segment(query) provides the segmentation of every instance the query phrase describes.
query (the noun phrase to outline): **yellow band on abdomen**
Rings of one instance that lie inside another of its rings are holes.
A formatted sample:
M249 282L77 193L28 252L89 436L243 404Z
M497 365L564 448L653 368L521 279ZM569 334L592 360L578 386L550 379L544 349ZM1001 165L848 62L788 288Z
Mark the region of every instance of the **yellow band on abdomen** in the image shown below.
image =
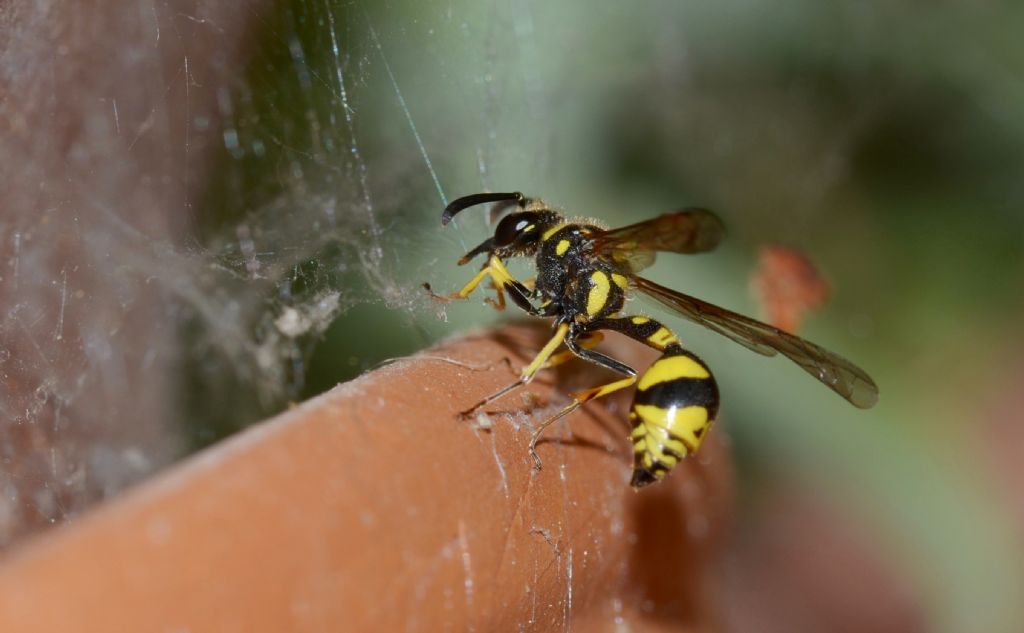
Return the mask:
M642 376L636 387L640 390L645 390L656 384L662 383L681 378L705 379L710 377L709 372L700 363L688 356L681 355L677 356L664 357L656 361Z

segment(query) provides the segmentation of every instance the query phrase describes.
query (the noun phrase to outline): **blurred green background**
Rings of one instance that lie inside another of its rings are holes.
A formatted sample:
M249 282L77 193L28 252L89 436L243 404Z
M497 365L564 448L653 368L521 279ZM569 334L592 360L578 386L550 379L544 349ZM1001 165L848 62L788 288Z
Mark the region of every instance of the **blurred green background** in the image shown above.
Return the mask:
M447 307L442 316L419 288L456 289L471 271L454 266L460 254L486 236L484 213L466 213L455 227L441 228L438 217L448 199L482 190L521 190L574 213L622 225L691 203L715 209L727 222L730 237L715 254L691 258L663 256L650 275L662 283L748 314L758 314L748 288L759 245L782 242L805 251L834 286L829 306L809 320L803 334L865 367L881 386L881 403L868 413L854 410L784 360L765 360L723 339L672 319L683 339L715 369L723 395L722 427L733 443L749 513L781 482L799 482L867 530L926 612L926 628L945 631L1010 631L1018 621L1024 564L1021 548L1020 437L1024 298L1024 46L1024 5L1017 3L810 2L647 2L599 6L589 2L314 3L291 0L262 18L250 65L229 92L233 104L218 167L195 221L194 241L230 274L225 291L249 298L240 323L257 363L239 373L236 357L198 354L182 383L197 447L394 357L415 352L440 338L503 318L477 301ZM201 341L210 325L195 316L186 333Z

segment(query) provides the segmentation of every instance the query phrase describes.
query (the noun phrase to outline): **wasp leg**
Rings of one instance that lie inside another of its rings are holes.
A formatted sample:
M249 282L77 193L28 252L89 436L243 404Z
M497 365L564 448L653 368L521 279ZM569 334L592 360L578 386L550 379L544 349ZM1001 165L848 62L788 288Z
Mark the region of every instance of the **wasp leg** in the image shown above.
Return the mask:
M538 371L549 369L553 368L568 362L581 355L564 348L563 350L552 354L547 361ZM581 347L588 349L595 347L604 339L604 335L599 332L587 332L573 342ZM514 371L522 371L512 367L512 362L507 357L502 360ZM473 409L468 412L472 413Z
M586 332L571 342L579 347L590 350L597 346L603 340L604 336L599 332ZM581 357L579 353L573 351L570 349L553 354L541 369L546 369L558 366L574 358ZM605 366L600 361L596 363ZM570 343L567 340L567 347Z
M518 307L533 316L549 316L548 312L546 309L549 304L545 303L539 308L534 306L529 299L530 291L521 283L515 280L504 284L503 288Z
M486 265L468 282L457 292L446 295L439 295L435 293L429 283L422 284L432 298L439 301L446 302L457 300L466 299L479 285L488 276L494 277L493 272L493 261L500 261L495 257L491 257L492 261Z
M498 294L497 305L504 306L503 291L507 292L516 305L533 316L548 316L544 307L538 308L532 305L529 299L530 291L528 287L514 278L497 256L492 254L487 264L468 282L458 292L447 295L438 295L432 289L429 283L425 283L424 287L433 299L446 303L453 300L466 299L489 275Z
M511 279L502 285L491 283L496 292L497 299L486 298L485 302L497 310L503 311L505 307L504 292L507 292L515 304L532 316L547 316L544 303L540 308L534 306L529 298L535 285L535 277L521 282L517 280Z
M478 409L527 384L532 381L536 374L548 361L557 349L565 340L569 330L567 322L559 325L554 335L536 356L527 367L523 369L519 379L491 395L485 398L460 414L462 417L466 417Z
M542 422L532 434L529 449L530 454L534 461L536 469L541 470L542 462L536 451L536 445L544 431L554 422L571 413L589 401L628 387L635 383L637 379L634 371L631 376L603 385L572 394L573 402L568 405L554 415Z
M513 279L501 285L492 282L492 287L496 292L497 299L486 298L485 302L494 308L499 311L503 311L506 306L504 295L506 291L515 304L521 309L533 316L549 316L544 309L546 304L538 308L533 305L528 298L529 290L521 283Z
M588 331L566 341L567 348L578 357L621 374L629 376L636 374L635 370L629 366L600 352L590 349L603 339L603 334L595 331ZM580 345L580 339L585 336L589 338Z
M483 301L498 311L504 311L506 307L506 303L504 294L503 287L493 282L492 279L491 287L495 292L496 298L486 297Z
M529 452L535 463L535 467L540 471L542 463L536 451L536 445L544 432L551 424L574 411L588 401L601 397L630 386L636 381L636 372L633 368L602 353L589 349L604 337L600 332L588 332L575 339L567 339L566 345L571 353L583 359L626 376L625 378L603 385L572 394L573 402L568 405L554 415L543 421L533 432L529 446ZM580 343L578 339L588 335L588 339Z

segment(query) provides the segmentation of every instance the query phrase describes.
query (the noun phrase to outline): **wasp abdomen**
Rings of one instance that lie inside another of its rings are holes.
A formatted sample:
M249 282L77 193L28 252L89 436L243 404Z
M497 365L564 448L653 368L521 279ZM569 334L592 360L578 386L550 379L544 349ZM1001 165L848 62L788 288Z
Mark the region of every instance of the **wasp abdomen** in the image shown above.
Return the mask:
M683 458L696 452L714 421L718 411L719 397L716 382L705 364L696 356L675 343L665 346L663 355L649 367L639 379L629 417L633 426L631 437L634 447L634 469L630 485L639 488L661 479Z

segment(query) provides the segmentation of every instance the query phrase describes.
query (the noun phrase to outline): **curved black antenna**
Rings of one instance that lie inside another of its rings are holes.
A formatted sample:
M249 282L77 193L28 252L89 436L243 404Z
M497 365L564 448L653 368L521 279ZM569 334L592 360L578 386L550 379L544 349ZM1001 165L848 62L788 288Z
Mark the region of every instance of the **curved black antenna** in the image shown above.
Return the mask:
M481 193L465 196L452 201L444 210L441 220L443 225L447 225L456 214L465 209L474 206L490 202L512 201L522 207L526 198L519 192L507 192L505 193Z

